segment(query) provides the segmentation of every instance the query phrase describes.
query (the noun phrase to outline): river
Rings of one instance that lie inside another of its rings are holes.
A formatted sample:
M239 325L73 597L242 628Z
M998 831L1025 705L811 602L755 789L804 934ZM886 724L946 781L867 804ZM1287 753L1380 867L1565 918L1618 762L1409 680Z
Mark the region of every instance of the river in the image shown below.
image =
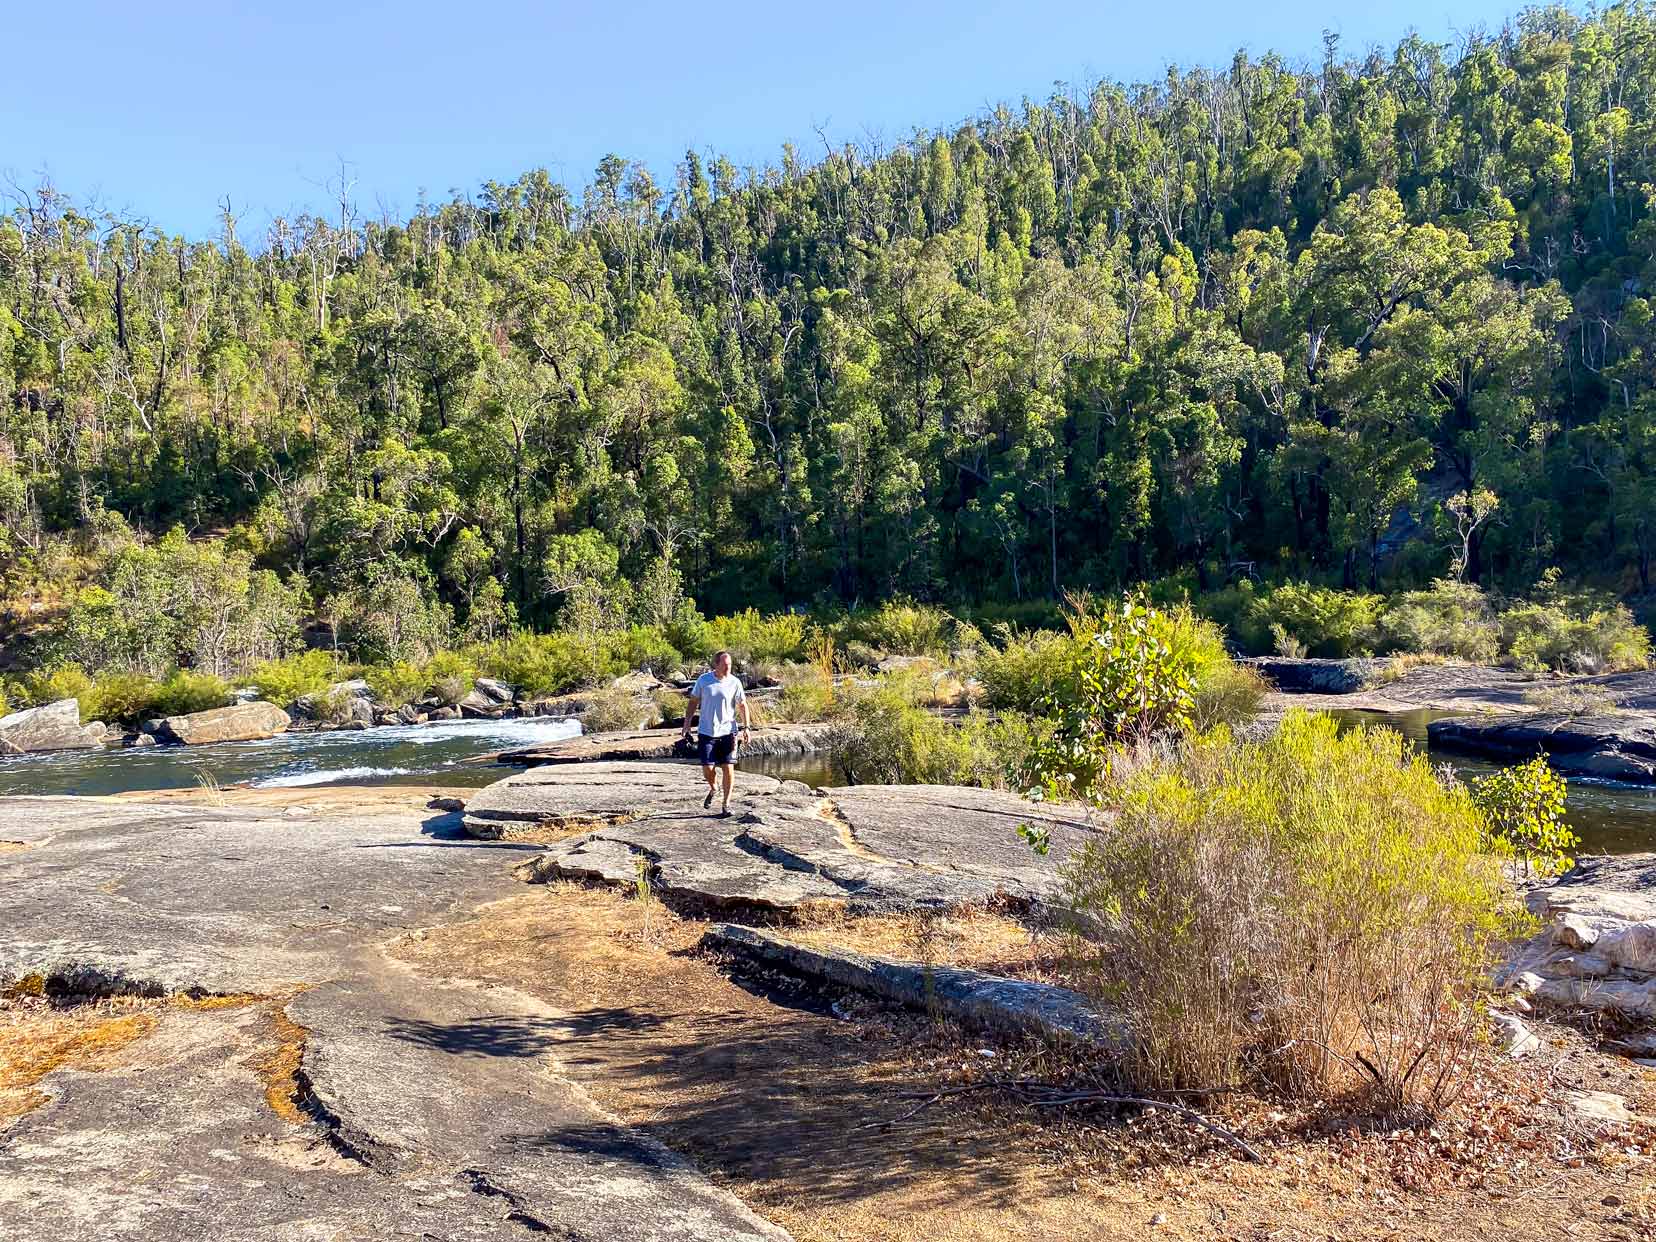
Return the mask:
M466 762L493 752L578 735L581 727L572 719L529 718L382 727L359 731L295 732L260 741L205 746L99 750L0 758L0 795L47 794L94 795L203 786L300 787L334 784L411 784L477 788L499 779L505 771L496 764ZM1567 821L1582 839L1582 853L1624 853L1656 850L1656 789L1572 780L1567 799ZM822 755L750 757L743 768L822 787L843 783ZM1347 725L1392 726L1417 746L1425 747L1429 721L1450 713L1423 711L1386 713L1341 709L1329 713ZM1432 754L1466 780L1493 771L1494 765L1457 755Z

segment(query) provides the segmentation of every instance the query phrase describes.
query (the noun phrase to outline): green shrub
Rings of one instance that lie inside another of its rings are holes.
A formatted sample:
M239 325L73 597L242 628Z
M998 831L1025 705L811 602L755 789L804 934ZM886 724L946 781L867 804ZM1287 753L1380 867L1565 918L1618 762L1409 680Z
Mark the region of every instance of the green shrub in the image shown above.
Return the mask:
M146 674L137 672L117 672L104 675L80 697L80 708L83 720L96 719L111 723L131 724L163 714L155 708L160 692L160 683Z
M1242 619L1239 637L1250 636L1255 640L1247 644L1251 650L1264 650L1259 644L1262 635L1272 633L1272 625L1280 625L1285 634L1303 644L1311 656L1345 658L1374 649L1378 620L1384 601L1382 596L1312 586L1304 582L1284 584L1253 596Z
M82 721L99 718L88 713L86 707L93 695L94 683L79 665L71 663L59 663L27 674L18 685L22 692L23 706L37 707L69 698L78 699L81 704Z
M1071 657L1074 639L1069 635L1043 629L1023 634L1002 628L996 635L996 642L978 653L975 668L976 676L984 687L986 703L991 707L1029 712L1037 710L1052 694Z
M1444 780L1392 730L1341 730L1328 718L1292 711L1275 734L1259 742L1236 744L1224 729L1151 758L1115 787L1092 791L1117 809L1110 831L1087 838L1064 872L1081 931L1073 966L1079 983L1124 1016L1135 1039L1120 1068L1135 1085L1149 1089L1224 1089L1263 1080L1290 1094L1326 1097L1365 1083L1389 1107L1444 1104L1478 1029L1473 1005L1501 936L1512 929L1499 856L1487 852L1483 822L1467 790Z
M517 688L521 695L530 697L559 694L596 684L606 676L613 675L611 663L600 642L587 638L564 634L541 635L521 632L474 649L477 663L487 675Z
M954 622L948 614L939 609L902 600L883 603L877 608L852 615L845 624L845 637L860 641L889 654L915 656L942 656L948 654Z
M1490 835L1524 859L1526 871L1533 869L1544 875L1555 874L1569 867L1572 861L1566 852L1580 842L1565 822L1566 783L1540 756L1523 764L1506 767L1472 782L1473 799L1485 818Z
M1213 657L1206 634L1197 628L1190 614L1169 614L1130 597L1093 615L1083 603L1071 617L1072 637L1062 655L1056 681L1038 709L1055 722L1050 746L1035 755L1028 782L1061 797L1094 786L1120 748L1191 726L1197 670Z
M1015 713L998 720L974 713L957 722L938 716L915 701L916 681L884 678L873 686L848 691L827 748L832 763L851 783L947 784L1004 787L1023 761L1038 727Z
M1651 654L1650 634L1623 604L1576 595L1517 605L1501 613L1499 619L1504 647L1511 662L1521 669L1598 673L1648 668Z
M313 649L290 656L260 664L252 672L249 679L263 698L283 708L291 708L300 698L321 694L344 676L345 668L335 655L329 651Z
M741 613L715 618L708 622L702 635L701 649L685 653L705 657L718 650L729 650L740 662L752 659L799 659L803 653L809 626L808 619L800 614L782 613L763 616L755 609L750 608Z
M455 705L473 689L477 675L476 664L462 652L446 651L437 653L424 665L425 691L435 695L448 705Z
M1569 716L1606 715L1620 713L1622 709L1618 698L1602 685L1570 683L1563 683L1535 687L1524 691L1522 697L1525 705L1535 711Z
M641 670L660 676L672 673L683 663L683 655L668 639L663 628L654 626L635 626L608 638L609 658L623 670Z
M430 683L430 679L424 666L408 661L395 661L369 670L364 674L370 691L376 703L393 709L416 702L423 697Z
M1382 649L1450 657L1473 663L1491 664L1500 656L1501 628L1489 598L1476 585L1440 579L1429 590L1407 592L1393 599L1379 618L1379 632Z
M1272 687L1251 667L1227 660L1196 673L1190 714L1192 725L1197 732L1206 732L1221 725L1233 728L1242 725L1256 716L1265 697Z
M151 715L160 716L184 715L210 710L228 705L232 700L231 688L224 680L212 674L189 670L176 670L158 686Z
M642 701L635 695L617 686L595 692L588 700L587 706L579 715L585 733L597 733L634 730L653 725L658 717L653 701Z

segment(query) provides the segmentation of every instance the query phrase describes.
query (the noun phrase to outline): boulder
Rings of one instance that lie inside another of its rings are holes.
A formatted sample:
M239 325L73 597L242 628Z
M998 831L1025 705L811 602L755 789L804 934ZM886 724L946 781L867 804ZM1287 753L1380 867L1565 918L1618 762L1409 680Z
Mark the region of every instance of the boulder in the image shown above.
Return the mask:
M512 703L515 697L515 693L512 687L500 681L484 677L478 677L475 682L475 690L494 703L503 705Z
M432 709L429 713L428 718L431 722L450 721L460 719L460 711L455 706L442 705Z
M137 748L152 747L158 744L156 737L151 733L138 732L127 736L123 740L124 746L128 748Z
M466 719L498 719L511 714L513 709L508 705L498 703L475 689L462 699L458 705L459 716Z
M1383 665L1383 661L1371 659L1342 659L1296 658L1270 656L1253 658L1243 661L1280 690L1291 693L1346 694L1362 690Z
M1560 945L1569 948L1583 950L1591 949L1599 938L1599 930L1579 914L1572 913L1567 915L1554 926L1554 941Z
M1656 783L1656 714L1620 711L1571 716L1554 713L1528 713L1503 717L1469 717L1434 721L1427 726L1430 746L1505 761L1524 761L1544 752L1550 765L1566 776L1584 776L1644 784Z
M16 753L30 753L95 748L103 745L103 730L101 725L95 729L80 725L78 700L71 698L0 717L0 738Z
M165 718L156 732L163 740L190 745L198 745L269 738L287 730L291 720L285 711L267 702L255 702Z

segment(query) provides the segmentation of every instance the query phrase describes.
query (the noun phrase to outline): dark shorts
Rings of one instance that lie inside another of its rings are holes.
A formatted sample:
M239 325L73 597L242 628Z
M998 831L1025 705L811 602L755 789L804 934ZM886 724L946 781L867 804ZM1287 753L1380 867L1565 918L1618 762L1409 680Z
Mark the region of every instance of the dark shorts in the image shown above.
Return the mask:
M716 766L734 763L736 758L735 749L736 737L735 732L718 737L714 737L698 734L699 756L701 764L705 766Z

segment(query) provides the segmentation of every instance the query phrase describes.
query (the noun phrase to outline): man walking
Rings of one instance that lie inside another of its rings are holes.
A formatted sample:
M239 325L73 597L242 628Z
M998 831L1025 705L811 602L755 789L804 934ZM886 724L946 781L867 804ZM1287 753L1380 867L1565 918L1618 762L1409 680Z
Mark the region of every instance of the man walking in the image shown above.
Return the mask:
M748 733L750 716L743 685L731 672L732 658L729 651L719 651L714 655L710 670L703 673L690 692L683 727L683 739L688 743L692 719L699 715L698 752L708 790L703 806L709 809L716 792L721 792L715 774L722 774L721 818L729 815L728 803L732 787L737 741L736 715L740 709L742 735Z

